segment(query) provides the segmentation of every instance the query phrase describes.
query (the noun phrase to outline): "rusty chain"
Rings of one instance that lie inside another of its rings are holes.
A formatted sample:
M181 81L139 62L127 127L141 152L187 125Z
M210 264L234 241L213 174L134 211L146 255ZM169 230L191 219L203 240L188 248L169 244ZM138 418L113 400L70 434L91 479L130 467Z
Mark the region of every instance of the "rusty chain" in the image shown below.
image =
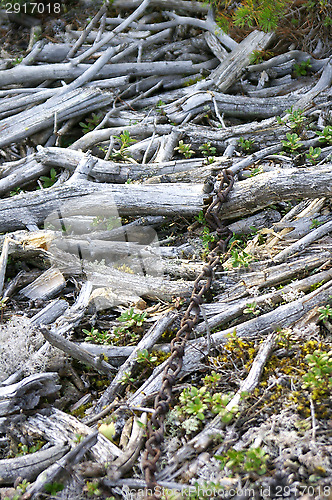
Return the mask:
M153 491L157 485L155 476L157 469L157 463L161 454L161 447L164 437L164 421L169 410L172 397L172 388L182 368L185 345L191 333L198 322L204 295L211 287L214 269L221 264L219 254L225 252L232 234L230 230L221 222L218 216L220 210L234 184L234 178L231 170L226 169L221 172L220 184L215 198L205 212L205 220L212 230L217 232L217 242L210 250L205 264L200 275L196 278L189 304L181 321L180 328L171 343L171 354L164 369L162 385L154 403L154 412L147 426L147 439L143 456L142 465L148 490ZM147 499L154 500L157 498L153 492Z

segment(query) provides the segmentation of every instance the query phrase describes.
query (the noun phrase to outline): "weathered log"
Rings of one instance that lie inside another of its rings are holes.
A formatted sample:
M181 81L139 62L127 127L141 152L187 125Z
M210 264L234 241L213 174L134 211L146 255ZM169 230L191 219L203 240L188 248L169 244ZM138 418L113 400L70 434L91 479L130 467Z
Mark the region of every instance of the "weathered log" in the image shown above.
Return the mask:
M42 333L47 341L51 344L75 359L76 359L88 365L88 366L92 366L99 372L104 373L109 376L111 372L115 370L115 367L106 362L102 359L96 358L76 344L72 342L58 334L49 330L43 326L38 327Z
M42 435L46 440L55 445L63 445L69 443L74 446L77 440L77 435L87 436L94 433L93 429L81 422L77 418L54 408L40 410L37 414L30 416L21 423L23 429L30 433ZM89 453L95 461L102 464L118 457L123 453L117 446L100 433L98 433L97 441L95 445L90 449Z
M255 30L246 37L216 69L211 73L210 77L221 92L225 92L240 75L244 68L249 64L250 56L254 50L265 50L275 36L273 32L265 33Z
M0 231L7 231L23 228L28 224L42 224L51 213L57 214L57 210L73 214L92 214L109 216L116 208L120 215L172 215L176 214L187 215L197 214L203 208L203 201L206 197L203 192L202 184L129 185L99 184L82 181L75 185L65 185L46 189L32 193L21 194L9 200L5 199L0 201ZM332 193L331 185L332 173L330 165L318 168L295 169L280 170L259 175L236 184L230 194L228 200L223 206L220 215L221 219L229 219L253 213L273 203L295 199L300 196L306 198L321 196L330 197Z
M1 133L0 148L13 142L22 140L54 124L55 116L58 123L69 118L80 115L88 110L92 111L96 109L108 105L113 99L112 93L102 92L98 89L76 89L64 95L56 95L52 97L44 103L22 112L11 117L0 121L0 127Z
M65 284L65 280L61 272L57 269L52 268L46 271L35 280L20 291L20 295L22 295L32 300L40 299L41 300L45 300L53 297L60 291L64 288Z
M10 459L6 459L0 460L0 485L13 485L19 477L28 481L34 481L40 473L56 462L68 452L70 448L68 445L61 444L23 456Z
M245 96L238 96L223 94L215 92L198 91L162 107L171 122L182 123L189 113L193 117L206 110L207 105L211 110L215 109L213 105L214 99L220 113L224 113L225 116L261 118L265 118L272 117L283 114L284 111L299 99L289 96L285 97L281 96L272 98L252 98Z
M86 437L64 456L55 463L51 465L39 475L34 483L28 487L26 491L22 496L22 500L27 500L36 496L35 495L44 490L46 484L52 484L60 480L70 472L71 467L82 459L83 457L97 441L97 431L94 432Z
M41 397L56 393L61 387L58 383L59 377L57 373L40 373L25 378L21 381L14 384L5 386L0 388L0 416L11 414L21 410L35 408L38 404Z

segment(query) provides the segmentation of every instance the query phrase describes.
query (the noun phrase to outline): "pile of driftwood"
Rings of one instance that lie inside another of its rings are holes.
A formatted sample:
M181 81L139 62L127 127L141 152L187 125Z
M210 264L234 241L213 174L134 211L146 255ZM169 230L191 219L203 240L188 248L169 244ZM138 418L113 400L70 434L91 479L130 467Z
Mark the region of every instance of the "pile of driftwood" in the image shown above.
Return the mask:
M239 43L221 30L206 4L192 1L114 0L120 16L109 18L107 1L83 31L58 32L56 44L38 40L17 66L9 59L1 61L0 144L0 223L1 241L0 274L1 340L0 425L1 439L0 481L9 496L24 479L30 482L21 498L32 498L50 489L49 484L65 484L62 498L79 498L91 492L133 498L145 485L139 461L145 440L145 424L153 409L153 398L160 387L170 345L161 338L178 327L182 303L190 297L194 281L204 265L204 254L215 235L195 222L195 217L204 224L203 210L213 198L219 172L227 167L237 179L219 215L235 235L251 235L246 247L234 238L222 268L215 273L213 296L201 308L201 320L186 348L179 380L191 381L236 329L237 337L262 341L251 368L226 406L228 412L239 406L243 392L251 393L259 386L263 369L275 346L277 329L297 328L298 333L310 327L318 335L318 308L327 305L331 294L332 197L331 59L293 50L252 65L252 54L261 53L274 42L274 34L254 30ZM198 432L177 441L166 436L158 479L162 487L176 491L212 477L226 488L239 484L213 464L213 440L225 432L225 421L218 414ZM128 342L118 342L117 332L123 323L115 318L129 308L142 318L143 327ZM161 360L140 386L134 383L141 354L153 351ZM93 391L83 368L103 376L105 386ZM97 429L101 423L115 425L113 442ZM44 440L41 450L15 457L24 445L28 451L37 440ZM294 67L308 67L308 75L294 78ZM89 340L84 341L83 327L91 329ZM99 344L97 335L102 329L108 332ZM102 477L98 483L86 482L86 478ZM82 409L80 417L69 414Z

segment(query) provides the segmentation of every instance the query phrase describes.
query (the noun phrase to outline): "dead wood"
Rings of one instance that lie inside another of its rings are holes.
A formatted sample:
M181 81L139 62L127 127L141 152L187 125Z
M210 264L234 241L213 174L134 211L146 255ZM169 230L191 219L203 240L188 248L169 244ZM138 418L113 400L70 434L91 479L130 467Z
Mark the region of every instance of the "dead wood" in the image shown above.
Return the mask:
M224 168L234 174L235 184L216 215L234 234L222 265L214 269L213 284L197 314L198 324L186 343L182 368L175 381L161 449L158 485L184 493L195 484L250 485L258 496L262 487L274 488L277 480L297 487L306 481L322 491L332 473L326 423L330 417L327 377L317 393L307 382L313 364L307 355L330 357L331 237L331 64L324 23L307 31L316 15L308 6L293 6L300 28L294 27L294 50L279 54L290 16L285 16L282 36L232 25L228 35L217 24L214 12L201 2L153 0L117 0L112 4L107 0L98 10L84 5L92 19L85 27L80 10L65 28L71 14L41 23L26 34L29 45L20 63L5 38L0 67L0 232L0 358L3 375L0 384L0 441L3 456L19 443L31 446L39 437L48 441L42 450L25 456L0 460L0 483L17 486L18 475L32 482L22 498L40 497L46 483L62 481L66 486L61 498L75 499L90 493L85 481L99 475L98 486L103 495L126 496L129 489L143 490L147 485L139 468L148 420L160 406L151 403L160 387L172 343L197 277L206 266L206 256L218 233L205 221L204 210L215 197ZM103 423L115 428L114 442L95 430ZM248 453L257 451L263 466L248 470ZM244 455L239 469L227 459L228 451ZM217 452L226 464L222 469L215 459L217 435L224 439ZM32 17L17 16L17 22L31 25ZM303 31L308 41L300 47L297 35ZM236 424L228 427L223 420L226 411L230 423L236 416ZM222 411L217 410L218 399L228 401ZM238 3L224 7L237 13ZM331 17L325 6L319 16Z
M25 479L30 482L35 480L39 473L40 473L56 462L68 452L70 446L62 445L56 445L58 446L53 446L47 449L38 451L32 454L27 455L10 459L4 459L0 460L0 484L5 485L13 485L18 477Z

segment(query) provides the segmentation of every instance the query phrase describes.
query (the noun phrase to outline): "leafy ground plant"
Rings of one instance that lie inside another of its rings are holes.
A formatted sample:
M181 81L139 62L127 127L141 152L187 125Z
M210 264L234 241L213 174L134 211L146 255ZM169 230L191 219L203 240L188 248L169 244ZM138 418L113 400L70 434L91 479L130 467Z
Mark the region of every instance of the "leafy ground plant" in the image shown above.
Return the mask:
M184 140L180 140L178 146L174 148L176 150L180 152L184 157L189 159L194 153L194 151L189 148L191 148L191 144L187 144L182 141Z
M95 129L96 126L100 123L101 119L101 114L98 114L92 113L91 118L87 118L86 117L85 122L80 122L79 124L81 127L84 134L85 134Z
M282 143L283 149L291 153L292 153L296 152L298 148L299 148L303 145L300 141L300 140L299 136L295 133L292 134L287 132L286 137L287 140L283 140L281 141Z
M259 475L263 475L267 470L267 461L269 457L262 448L258 447L252 447L245 451L239 451L232 448L227 451L225 455L216 457L221 463L221 468L227 468L234 473L243 471L250 472L254 472Z
M55 169L53 168L51 168L49 177L45 176L42 176L38 179L42 182L43 188L47 188L53 186L57 179L57 174Z

